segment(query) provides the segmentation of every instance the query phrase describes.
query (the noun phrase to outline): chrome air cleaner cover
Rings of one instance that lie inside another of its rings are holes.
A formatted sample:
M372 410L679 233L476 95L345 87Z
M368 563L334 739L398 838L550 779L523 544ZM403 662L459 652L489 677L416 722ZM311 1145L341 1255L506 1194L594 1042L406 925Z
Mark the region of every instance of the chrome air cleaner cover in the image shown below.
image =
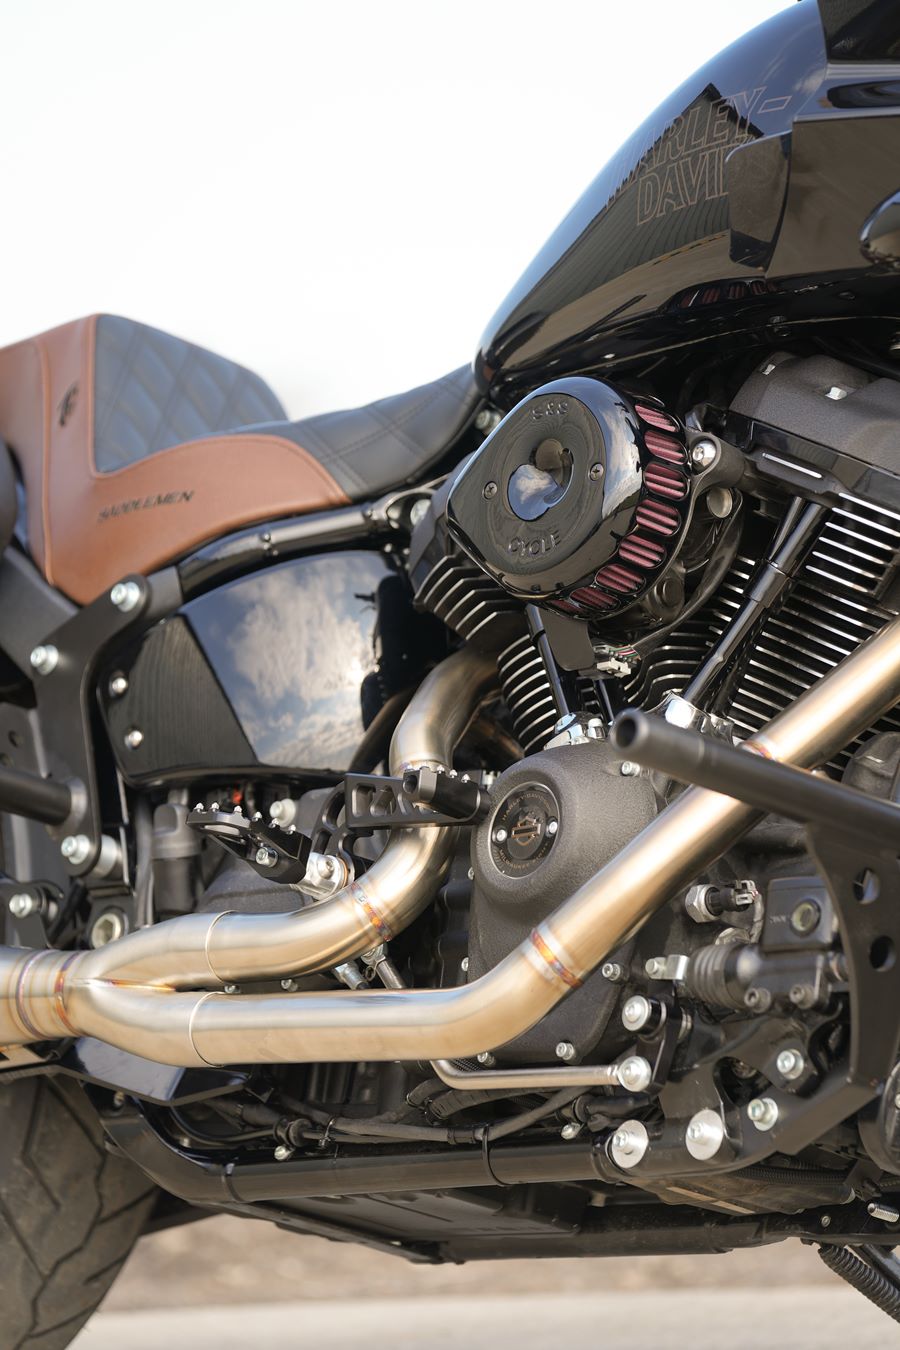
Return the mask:
M679 422L652 399L633 400L603 381L574 376L547 384L524 399L505 417L461 471L448 494L447 517L450 532L471 557L504 588L519 599L539 603L586 620L599 620L632 604L657 580L676 552L688 519L690 476L684 430Z

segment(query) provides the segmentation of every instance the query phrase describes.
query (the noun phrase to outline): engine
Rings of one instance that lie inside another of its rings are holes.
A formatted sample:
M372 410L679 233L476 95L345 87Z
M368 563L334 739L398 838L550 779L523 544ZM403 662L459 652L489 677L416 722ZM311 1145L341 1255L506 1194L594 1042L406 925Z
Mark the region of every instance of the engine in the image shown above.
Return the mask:
M605 734L613 715L628 707L658 711L671 726L696 729L726 747L754 733L897 612L900 503L894 474L843 455L842 446L887 465L879 419L900 417L896 385L826 358L773 355L753 370L728 408L702 407L681 421L645 392L627 394L597 379L556 380L523 399L435 496L413 539L410 560L418 607L437 615L465 641L496 653L506 715L524 754L490 788L490 812L471 838L468 978L491 969L567 897L621 850L683 789L671 778L624 760ZM768 1080L804 1092L826 1072L821 1038L842 1036L829 1011L848 974L835 953L836 915L801 826L769 817L529 1032L496 1052L501 1064L608 1060L638 1046L654 1065L687 1063L690 1028L735 1018L748 1048L729 1059L729 1090L737 1101L754 1102ZM832 761L828 774L880 796L892 796L900 762L900 723L892 714ZM621 1142L616 1162L627 1169L645 1150L639 1121L636 1142ZM755 1020L766 1013L766 1050L754 1042Z

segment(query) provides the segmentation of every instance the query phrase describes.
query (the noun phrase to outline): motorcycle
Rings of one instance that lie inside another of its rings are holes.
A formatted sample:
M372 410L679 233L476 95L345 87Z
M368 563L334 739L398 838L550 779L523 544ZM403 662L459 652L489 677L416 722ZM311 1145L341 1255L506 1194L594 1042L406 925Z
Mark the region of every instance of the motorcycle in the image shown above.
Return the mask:
M827 1265L900 1322L900 714L900 191L900 15L881 0L801 0L730 47L670 96L593 181L489 324L472 368L369 407L291 422L263 380L222 357L128 319L96 315L0 350L0 794L5 944L0 950L0 1246L6 1347L65 1347L89 1317L140 1234L222 1211L420 1261L719 1252L797 1238L816 1247Z

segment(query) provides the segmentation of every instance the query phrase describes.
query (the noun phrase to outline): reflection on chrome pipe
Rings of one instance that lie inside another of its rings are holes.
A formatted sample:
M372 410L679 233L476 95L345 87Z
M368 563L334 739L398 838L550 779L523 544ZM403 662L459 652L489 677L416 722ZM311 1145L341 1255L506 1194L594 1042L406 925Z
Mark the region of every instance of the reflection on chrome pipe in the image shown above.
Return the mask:
M87 973L88 956L0 951L0 1045L83 1032L153 1059L173 1064L464 1059L505 1044L534 1025L672 894L689 883L747 829L757 816L752 808L712 791L690 788L491 971L470 985L451 989L340 991L325 994L239 995L166 991L163 984L178 952L155 966L153 986L127 987ZM897 618L869 640L764 729L752 742L762 753L806 768L827 760L895 703L900 695L900 622Z

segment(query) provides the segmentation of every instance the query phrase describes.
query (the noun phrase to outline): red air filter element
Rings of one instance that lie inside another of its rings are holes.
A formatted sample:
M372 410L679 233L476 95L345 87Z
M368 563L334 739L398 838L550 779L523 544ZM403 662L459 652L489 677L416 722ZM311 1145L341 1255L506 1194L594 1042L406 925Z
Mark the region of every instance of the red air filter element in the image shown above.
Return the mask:
M646 499L636 507L635 518L637 524L656 534L668 537L676 533L681 525L681 517L677 509L660 502Z
M673 464L682 465L686 463L686 450L684 446L673 438L661 434L655 431L650 431L645 434L645 443L647 448L654 457Z
M677 434L679 430L678 422L663 411L644 404L635 404L635 411L642 420L651 426Z
M661 565L667 558L667 549L658 542L644 537L638 533L634 533L624 538L619 547L618 556L622 559L649 570Z
M644 474L644 480L647 488L654 493L673 500L682 500L687 494L689 486L688 481L684 475L669 465L652 462L645 467Z
M617 607L618 601L612 597L592 587L581 587L572 592L571 600L581 605L602 610L609 610Z
M595 583L615 593L628 594L637 590L645 580L644 575L628 568L617 562L611 562L596 572Z

